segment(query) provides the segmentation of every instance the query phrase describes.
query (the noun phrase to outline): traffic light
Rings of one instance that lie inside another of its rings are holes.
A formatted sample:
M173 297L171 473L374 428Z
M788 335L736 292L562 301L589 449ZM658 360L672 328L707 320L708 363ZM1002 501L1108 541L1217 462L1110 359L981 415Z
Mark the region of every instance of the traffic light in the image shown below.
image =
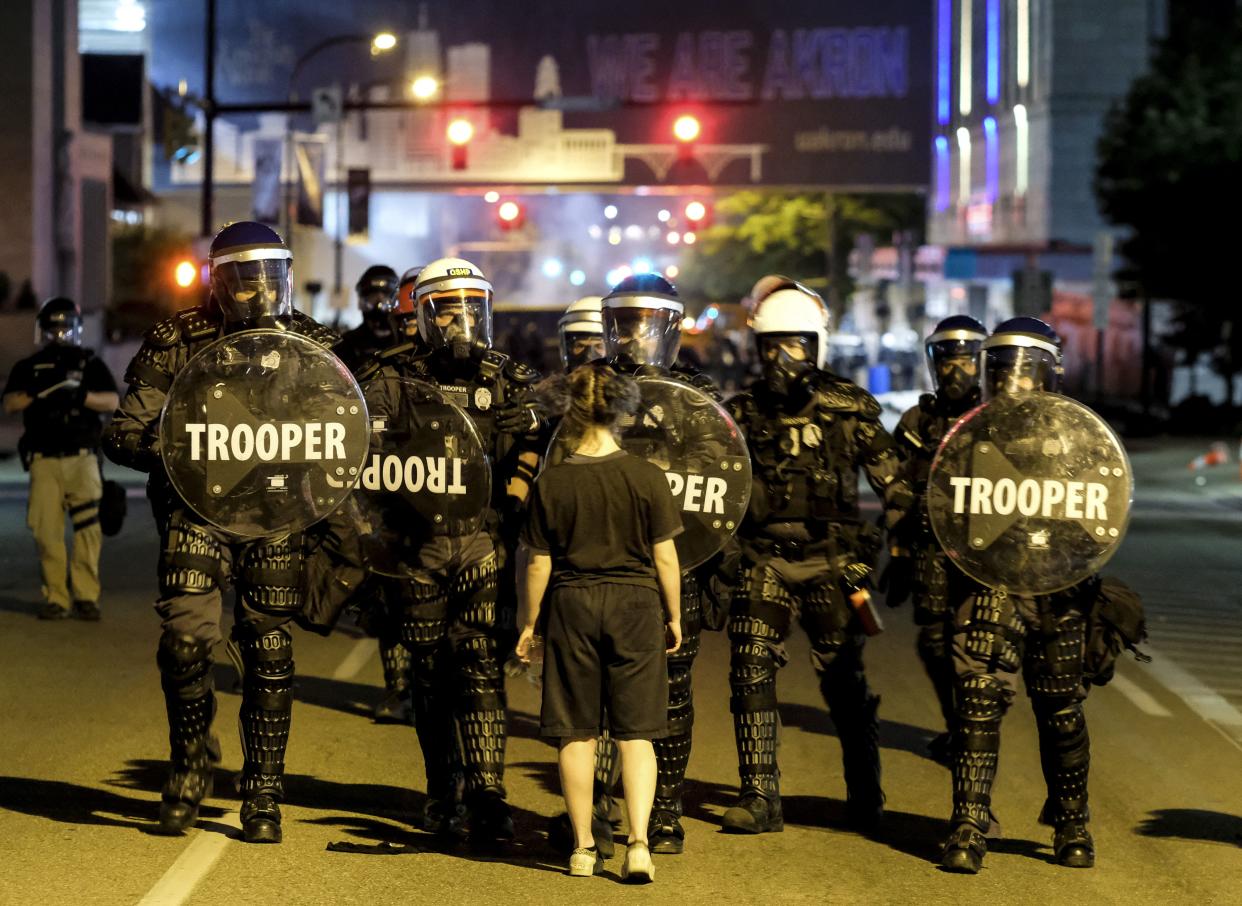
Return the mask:
M445 133L452 147L452 170L465 170L467 166L467 150L474 133L474 126L467 118L456 118L449 123Z
M697 117L689 114L683 114L674 121L672 129L674 137L678 144L678 156L680 160L690 160L694 154L695 143L701 135L701 124Z
M697 231L707 224L710 213L708 206L702 201L696 199L688 202L685 206L683 210L684 219L691 230Z
M499 225L502 230L506 231L518 228L524 223L525 212L521 204L511 200L507 200L499 204L496 209L496 214Z

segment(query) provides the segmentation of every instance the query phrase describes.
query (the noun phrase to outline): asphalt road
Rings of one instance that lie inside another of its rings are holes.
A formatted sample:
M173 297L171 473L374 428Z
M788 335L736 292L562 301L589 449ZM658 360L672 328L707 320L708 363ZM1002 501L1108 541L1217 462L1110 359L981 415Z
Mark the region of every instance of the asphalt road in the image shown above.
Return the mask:
M727 701L727 653L723 637L709 636L696 669L697 737L691 768L687 854L657 858L658 881L644 890L621 886L614 859L604 879L568 879L543 842L544 819L559 809L552 750L536 737L537 689L513 679L508 781L520 839L504 856L438 851L410 822L420 808L422 770L412 728L373 725L367 716L381 679L373 642L343 632L327 640L301 634L295 640L298 680L282 847L250 847L238 841L231 776L241 765L229 666L218 666L224 765L198 829L176 840L148 834L164 773L167 735L153 654L159 626L153 613L155 538L142 501L133 500L126 532L106 546L104 619L99 625L35 621L37 571L21 502L7 494L0 511L0 903L460 903L678 902L692 903L1236 903L1242 881L1242 602L1242 514L1236 508L1242 486L1233 467L1202 488L1191 484L1182 450L1136 451L1135 463L1147 472L1130 536L1111 568L1146 595L1156 659L1150 666L1126 660L1114 685L1093 691L1087 708L1093 743L1091 798L1099 865L1085 872L1051 864L1048 831L1035 822L1043 797L1032 719L1022 699L1005 721L996 807L1005 829L978 877L944 875L934 864L950 803L949 773L926 757L924 745L937 728L933 699L914 654L909 612L888 613L889 628L867 650L870 678L880 692L888 820L874 840L844 830L839 751L801 639L795 639L779 688L785 727L781 750L787 826L783 834L743 839L718 833L718 818L735 793L736 771ZM409 851L394 856L327 852L333 841L404 843Z

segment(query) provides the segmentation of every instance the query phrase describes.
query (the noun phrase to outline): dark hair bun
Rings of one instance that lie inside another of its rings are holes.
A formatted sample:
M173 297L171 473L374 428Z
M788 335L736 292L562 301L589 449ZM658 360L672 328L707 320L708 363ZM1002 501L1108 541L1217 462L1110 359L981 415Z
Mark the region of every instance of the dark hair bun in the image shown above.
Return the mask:
M580 437L588 427L602 427L611 428L624 416L633 414L637 410L640 399L639 387L633 378L620 374L606 364L590 363L576 369L568 375L557 375L542 382L536 390L542 406L549 413L562 416L572 437Z

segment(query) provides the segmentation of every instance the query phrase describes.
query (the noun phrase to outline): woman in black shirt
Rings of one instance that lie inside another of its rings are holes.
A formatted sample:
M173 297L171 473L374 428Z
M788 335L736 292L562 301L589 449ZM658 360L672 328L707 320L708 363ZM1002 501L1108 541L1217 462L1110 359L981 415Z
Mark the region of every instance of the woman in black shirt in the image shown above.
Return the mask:
M594 751L605 717L619 747L630 832L622 879L650 882L655 875L645 837L656 785L656 762L651 740L667 734L666 652L676 651L681 642L679 565L673 539L681 530L681 515L661 469L621 450L612 431L619 419L637 409L638 385L603 365L587 365L553 382L548 395L564 416L561 436L571 456L544 471L534 487L523 541L530 555L517 656L527 660L548 587L541 733L559 739L559 764L564 796L577 841L568 872L585 877L603 870L591 829Z

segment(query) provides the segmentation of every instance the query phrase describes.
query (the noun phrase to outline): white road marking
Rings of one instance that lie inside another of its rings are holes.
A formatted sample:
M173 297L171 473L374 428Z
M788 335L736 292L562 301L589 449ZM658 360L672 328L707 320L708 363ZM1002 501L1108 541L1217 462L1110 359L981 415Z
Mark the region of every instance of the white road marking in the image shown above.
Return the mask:
M1144 667L1154 678L1184 701L1187 705L1204 719L1221 727L1236 730L1242 728L1242 714L1222 696L1175 663L1171 658L1162 655L1153 650L1152 646L1145 644L1143 650L1154 659Z
M138 902L137 906L180 906L188 900L198 885L207 876L232 840L240 838L239 814L233 810L217 821L234 830L235 835L197 830L187 846L151 890ZM352 678L358 674L377 650L375 639L364 638L357 641L333 673L333 678L340 680Z
M351 679L357 675L377 652L377 644L375 640L370 638L357 639L352 649L333 673L333 680L346 680Z
M1165 708L1153 697L1146 691L1118 672L1111 681L1111 685L1128 699L1143 712L1151 716L1160 717L1171 717L1172 713Z
M191 895L199 882L208 874L234 836L202 830L197 830L192 840L151 890L138 902L137 906L181 906ZM219 819L221 823L240 833L239 813L233 811Z

